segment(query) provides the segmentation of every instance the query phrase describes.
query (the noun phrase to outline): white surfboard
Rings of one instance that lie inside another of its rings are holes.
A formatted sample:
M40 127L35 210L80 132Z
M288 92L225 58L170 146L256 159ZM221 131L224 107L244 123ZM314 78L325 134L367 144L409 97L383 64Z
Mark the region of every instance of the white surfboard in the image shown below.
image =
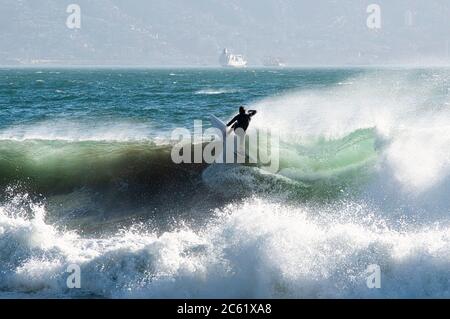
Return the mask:
M218 129L222 132L223 144L223 150L226 150L226 143L228 131L228 128L225 123L218 118L214 115L210 114L210 121L213 127ZM234 135L234 145L235 145L234 149L234 153L235 157L234 158L236 163L236 159L238 155L239 157L238 151L236 146L237 144L237 136ZM247 157L250 163L257 163L257 162L254 158L247 154L242 154L242 156ZM222 156L222 153L221 155L218 156Z
M227 127L225 123L224 123L218 118L214 115L210 115L210 119L212 126L218 129L222 132L223 136L223 138L226 138L227 131Z

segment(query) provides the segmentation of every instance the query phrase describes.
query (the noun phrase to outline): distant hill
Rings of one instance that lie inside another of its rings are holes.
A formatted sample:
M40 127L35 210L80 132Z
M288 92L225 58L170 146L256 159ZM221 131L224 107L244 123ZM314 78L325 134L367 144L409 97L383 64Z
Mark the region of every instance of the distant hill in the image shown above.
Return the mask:
M52 0L2 0L0 15L0 64L30 64L34 63L65 64L213 65L217 65L220 52L226 47L246 56L250 65L259 65L267 55L280 57L290 65L329 64L373 64L396 63L439 63L447 61L449 55L450 3L446 0L418 0L376 1L382 7L382 29L375 31L366 27L366 6L374 1L301 0L126 0L74 0L70 1ZM80 30L71 30L66 27L66 6L71 3L80 4L82 12L82 25Z

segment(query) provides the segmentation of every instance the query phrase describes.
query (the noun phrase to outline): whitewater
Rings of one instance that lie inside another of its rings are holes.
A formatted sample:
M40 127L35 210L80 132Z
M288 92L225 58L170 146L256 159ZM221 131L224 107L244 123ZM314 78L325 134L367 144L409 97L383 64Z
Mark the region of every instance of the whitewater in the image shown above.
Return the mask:
M371 69L195 70L49 70L3 69L0 88L0 297L53 298L403 298L450 298L450 99L447 86L450 80L450 71L446 69ZM279 170L273 174L259 167L231 164L176 164L171 161L170 131L178 126L192 129L193 120L201 120L208 126L207 114L214 113L225 121L232 117L240 104L259 111L251 123L250 135L268 127L279 137ZM379 265L381 272L381 289L368 289L368 265ZM68 268L77 264L81 271L81 289L67 288Z

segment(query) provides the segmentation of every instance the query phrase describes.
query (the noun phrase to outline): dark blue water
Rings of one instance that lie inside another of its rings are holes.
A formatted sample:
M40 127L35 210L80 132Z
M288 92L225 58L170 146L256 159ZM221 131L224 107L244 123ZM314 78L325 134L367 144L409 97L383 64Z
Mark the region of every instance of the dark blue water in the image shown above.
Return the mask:
M125 120L141 122L151 122L156 130L166 130L175 126L192 126L193 119L205 119L210 112L219 116L231 116L240 105L245 105L269 96L276 96L291 90L319 89L337 83L350 76L358 74L361 70L267 70L263 69L247 70L208 69L149 70L117 69L113 70L103 69L18 69L8 70L2 69L0 73L0 127L4 128L16 124L30 124L38 122L67 119L73 121L100 121Z

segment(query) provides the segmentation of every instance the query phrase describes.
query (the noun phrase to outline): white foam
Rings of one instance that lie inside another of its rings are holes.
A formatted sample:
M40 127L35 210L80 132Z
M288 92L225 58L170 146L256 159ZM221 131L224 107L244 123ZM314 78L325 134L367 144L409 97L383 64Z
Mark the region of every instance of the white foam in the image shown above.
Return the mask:
M218 89L214 89L208 88L206 89L202 89L195 92L195 94L206 95L215 95L226 94L230 94L240 92L240 90L236 89L223 89L225 88Z
M30 140L48 140L71 141L130 141L149 140L155 132L152 132L150 123L140 123L118 121L95 123L80 122L64 120L59 120L55 121L45 121L27 125L18 125L6 128L0 131L0 140L15 140L19 141Z
M0 290L16 294L33 292L34 296L69 296L92 295L110 297L192 298L199 297L271 298L308 297L314 298L335 297L369 298L374 297L450 297L448 281L450 262L450 227L442 225L406 230L396 230L387 226L366 207L351 205L339 208L338 217L321 218L331 213L277 204L254 198L242 204L230 205L216 212L216 219L200 231L195 231L185 226L158 236L152 232L131 229L107 238L83 238L73 233L60 231L43 221L42 207L35 207L36 216L29 220L0 211L0 263L2 270ZM81 290L69 290L66 286L66 266L76 263L81 267ZM382 289L368 289L366 267L371 264L379 264L382 272Z
M450 118L445 114L437 114L411 120L410 120L406 128L397 132L390 145L386 150L385 155L387 162L391 167L395 176L407 189L419 190L425 190L439 183L449 176L450 172Z

